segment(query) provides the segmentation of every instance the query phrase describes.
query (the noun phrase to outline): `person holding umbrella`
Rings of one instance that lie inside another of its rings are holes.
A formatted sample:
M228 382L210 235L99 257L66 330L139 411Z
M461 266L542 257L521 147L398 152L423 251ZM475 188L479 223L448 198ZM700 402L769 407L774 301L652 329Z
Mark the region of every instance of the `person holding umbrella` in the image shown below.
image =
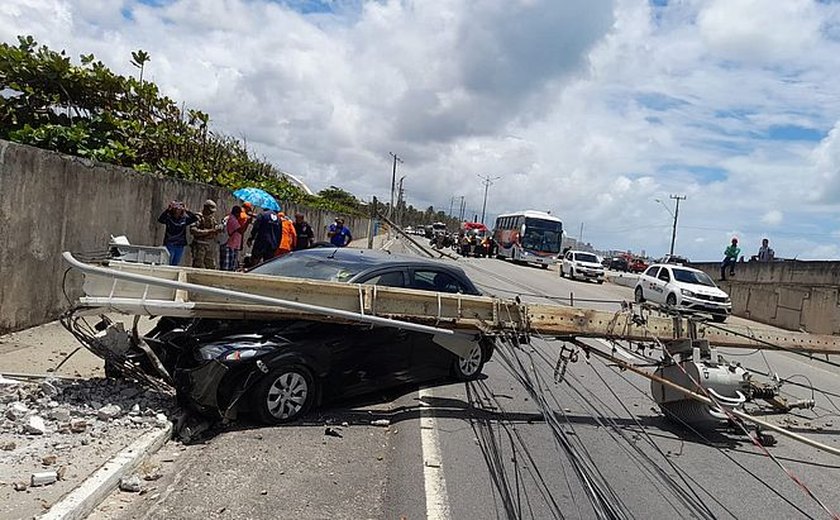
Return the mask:
M263 208L263 212L255 219L250 237L247 244L252 246L251 255L251 265L255 265L262 262L273 258L280 242L282 231L282 225L275 211L268 208Z

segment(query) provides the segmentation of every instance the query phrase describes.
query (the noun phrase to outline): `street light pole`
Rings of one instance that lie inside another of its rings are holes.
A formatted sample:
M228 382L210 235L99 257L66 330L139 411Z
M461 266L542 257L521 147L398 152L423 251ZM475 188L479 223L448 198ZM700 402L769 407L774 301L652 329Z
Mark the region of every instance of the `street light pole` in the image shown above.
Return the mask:
M675 208L673 224L671 241L670 248L670 255L674 255L675 241L678 221L680 201L682 200L686 200L687 197L684 195L670 195L671 199L675 200Z
M392 218L395 199L394 201L395 195L397 162L403 163L403 160L396 154L392 152L388 153L393 157L392 180L391 178L390 204L388 212L388 217Z
M484 185L484 196L481 217L481 223L484 224L485 220L485 216L487 199L489 186L490 186L497 180L501 179L501 177L491 177L488 175L482 176L478 175Z

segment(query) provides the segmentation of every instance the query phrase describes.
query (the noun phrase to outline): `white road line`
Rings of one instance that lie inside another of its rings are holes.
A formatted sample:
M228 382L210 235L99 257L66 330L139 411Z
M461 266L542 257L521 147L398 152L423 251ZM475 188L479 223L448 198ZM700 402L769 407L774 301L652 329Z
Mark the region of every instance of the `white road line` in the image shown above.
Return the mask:
M427 519L432 520L449 520L451 516L441 456L439 439L436 420L421 408L420 430L423 464ZM432 396L432 389L420 389L419 396L421 401ZM426 406L422 402L420 406Z

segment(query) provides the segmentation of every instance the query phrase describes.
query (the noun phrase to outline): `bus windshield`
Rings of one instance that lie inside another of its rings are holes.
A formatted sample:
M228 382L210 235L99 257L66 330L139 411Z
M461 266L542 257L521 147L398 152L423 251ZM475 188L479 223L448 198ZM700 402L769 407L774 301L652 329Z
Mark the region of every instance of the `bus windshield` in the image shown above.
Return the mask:
M525 229L521 244L524 249L541 252L554 253L559 253L561 248L562 232L562 223L534 218L525 218Z

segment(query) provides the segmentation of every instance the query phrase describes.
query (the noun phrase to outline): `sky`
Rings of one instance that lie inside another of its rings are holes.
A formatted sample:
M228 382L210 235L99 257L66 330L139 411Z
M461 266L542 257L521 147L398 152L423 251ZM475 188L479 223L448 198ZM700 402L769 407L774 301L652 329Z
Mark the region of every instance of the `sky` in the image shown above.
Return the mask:
M642 251L656 257L669 251L673 205L670 195L683 195L675 251L693 260L717 260L733 235L739 238L745 255L754 254L765 236L781 258L840 259L840 2L803 0L478 0L4 0L0 5L0 39L11 43L21 33L73 55L92 53L120 74L136 74L129 53L140 48L152 55L144 75L174 99L210 113L213 129L245 139L256 153L301 178L315 191L333 184L364 198L389 199L392 151L400 156L407 201L417 207L457 208L464 195L470 216L481 212L484 189L479 176L500 177L488 190L487 221L502 212L526 209L549 211L563 220L569 236L579 236L599 248Z

